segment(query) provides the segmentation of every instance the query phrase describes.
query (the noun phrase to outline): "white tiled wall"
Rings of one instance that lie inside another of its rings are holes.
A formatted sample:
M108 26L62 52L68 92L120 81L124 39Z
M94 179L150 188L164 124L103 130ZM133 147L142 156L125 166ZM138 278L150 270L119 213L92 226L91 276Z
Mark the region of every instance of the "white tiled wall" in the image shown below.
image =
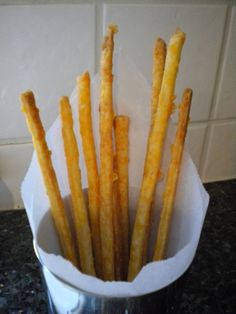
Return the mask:
M31 158L33 150L32 144L28 144L8 145L1 145L0 148L0 205L0 209L10 209L22 207L21 206L22 203L20 195L20 185L26 171L30 163Z
M58 109L58 98L62 95L71 93L76 75L85 70L95 73L98 69L101 40L107 24L113 22L118 24L120 31L116 38L117 46L122 46L126 52L138 66L149 82L151 77L151 56L154 39L159 36L167 40L178 25L186 32L187 37L182 56L182 60L176 88L177 100L180 100L183 89L187 86L193 87L194 92L191 115L191 121L186 146L190 152L204 182L236 177L236 57L236 9L234 0L214 1L207 0L198 1L170 0L163 4L156 0L145 1L133 0L126 1L112 0L87 1L73 0L68 5L66 0L35 1L31 0L0 0L0 210L21 207L20 184L31 158L32 148L24 120L19 108L18 94L25 89L34 89L41 111L42 118L46 129L56 117Z
M153 44L156 37L162 37L167 41L177 26L186 31L187 36L182 56L182 60L178 78L176 91L179 99L186 84L192 87L195 92L193 102L191 120L196 121L203 121L208 119L219 57L226 12L226 6L186 5L106 5L104 11L104 26L113 21L120 26L120 31L117 37L117 41L139 66L144 75L150 80L152 57L151 59Z
M42 117L46 128L52 123L58 110L58 99L61 95L70 93L74 85L74 81L77 74L82 71L87 70L94 72L94 61L95 17L93 5L50 5L32 6L28 5L26 6L0 6L0 70L0 93L1 104L0 127L0 139L28 137L28 133L23 116L19 109L19 104L18 97L21 91L27 89L31 89L36 92L37 100L40 105ZM10 115L12 123L9 123Z
M216 92L217 96L216 107L213 118L217 119L228 118L236 118L236 65L235 61L236 57L236 7L234 7L231 12L231 16L229 18L229 29L227 38L225 41L225 50L224 57L222 61L222 73L219 82L219 86Z
M206 152L206 156L205 161L203 168L203 179L208 180L209 177L213 181L222 180L236 177L236 169L235 165L236 159L236 119L231 121L223 121L225 122L216 121L212 122L209 127L209 131L208 148Z

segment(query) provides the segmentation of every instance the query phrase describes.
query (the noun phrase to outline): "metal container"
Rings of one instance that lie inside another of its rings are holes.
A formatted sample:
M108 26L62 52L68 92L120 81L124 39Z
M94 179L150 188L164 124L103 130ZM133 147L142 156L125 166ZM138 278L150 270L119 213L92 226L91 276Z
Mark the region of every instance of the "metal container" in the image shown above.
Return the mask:
M98 314L103 313L126 314L153 313L157 314L174 313L179 313L179 306L183 289L185 275L182 276L176 281L164 288L151 294L135 297L116 297L106 297L89 293L75 288L52 274L41 262L34 242L34 247L35 253L38 259L46 292L48 297L48 310L50 314L73 314L85 313L87 314L94 313Z

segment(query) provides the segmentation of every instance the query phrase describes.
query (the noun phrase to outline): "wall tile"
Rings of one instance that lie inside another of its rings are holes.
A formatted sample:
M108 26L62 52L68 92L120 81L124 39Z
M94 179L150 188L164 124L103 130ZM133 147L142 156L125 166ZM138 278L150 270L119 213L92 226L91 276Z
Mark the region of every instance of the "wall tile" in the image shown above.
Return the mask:
M186 43L183 50L182 59L177 84L177 100L181 99L182 90L187 86L192 87L194 92L192 110L192 121L202 121L207 120L209 115L220 50L226 14L226 6L222 5L139 5L110 5L108 4L104 6L104 31L108 23L113 22L118 24L120 30L116 41L118 45L122 45L129 56L131 56L145 76L150 81L151 75L152 49L154 41L156 37L163 37L167 42L177 26L184 30L187 36Z
M228 39L226 43L225 51L222 70L222 74L219 85L219 93L217 98L216 107L214 118L229 118L236 117L236 7L234 7L232 11L231 21L229 30Z
M42 119L47 128L55 118L58 111L58 99L63 95L69 95L74 87L76 75L86 70L94 72L95 47L95 11L93 5L36 5L32 6L0 6L0 41L1 45L0 54L0 108L1 112L0 119L0 139L25 137L29 136L26 128L24 119L21 113L18 99L19 93L27 89L32 89L35 93L41 109Z
M186 139L186 149L190 154L192 159L195 164L199 172L200 168L200 163L203 146L204 142L207 125L207 124L195 124L193 125L189 125L189 126Z
M31 144L22 144L18 145L8 145L0 146L0 210L12 209L17 208L22 208L23 206L20 194L20 186L30 162L33 151L33 148Z
M206 150L203 171L203 178L204 182L221 180L235 178L236 176L236 135L236 120L231 121L223 122L215 122L210 126L209 131L208 144Z

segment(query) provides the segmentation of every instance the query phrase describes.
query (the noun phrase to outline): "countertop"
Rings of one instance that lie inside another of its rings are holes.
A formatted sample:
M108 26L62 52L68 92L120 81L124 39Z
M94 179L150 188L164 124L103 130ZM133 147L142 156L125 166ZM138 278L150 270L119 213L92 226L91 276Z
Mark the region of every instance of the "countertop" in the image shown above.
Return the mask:
M197 252L193 262L186 274L180 306L180 313L185 314L198 313L202 314L209 313L215 314L226 313L236 313L236 299L235 295L236 275L236 240L236 180L204 184L210 195L210 203ZM0 313L47 313L47 301L42 282L38 263L34 254L32 246L32 236L26 215L24 210L0 211ZM155 312L154 306L148 313Z

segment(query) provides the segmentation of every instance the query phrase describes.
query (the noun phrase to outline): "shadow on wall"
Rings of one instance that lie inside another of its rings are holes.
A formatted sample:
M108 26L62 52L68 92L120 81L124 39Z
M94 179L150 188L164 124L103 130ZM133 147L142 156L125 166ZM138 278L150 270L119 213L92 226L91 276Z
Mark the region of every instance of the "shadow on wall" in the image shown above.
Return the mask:
M13 197L11 192L2 179L0 177L0 210L13 209L14 207Z

